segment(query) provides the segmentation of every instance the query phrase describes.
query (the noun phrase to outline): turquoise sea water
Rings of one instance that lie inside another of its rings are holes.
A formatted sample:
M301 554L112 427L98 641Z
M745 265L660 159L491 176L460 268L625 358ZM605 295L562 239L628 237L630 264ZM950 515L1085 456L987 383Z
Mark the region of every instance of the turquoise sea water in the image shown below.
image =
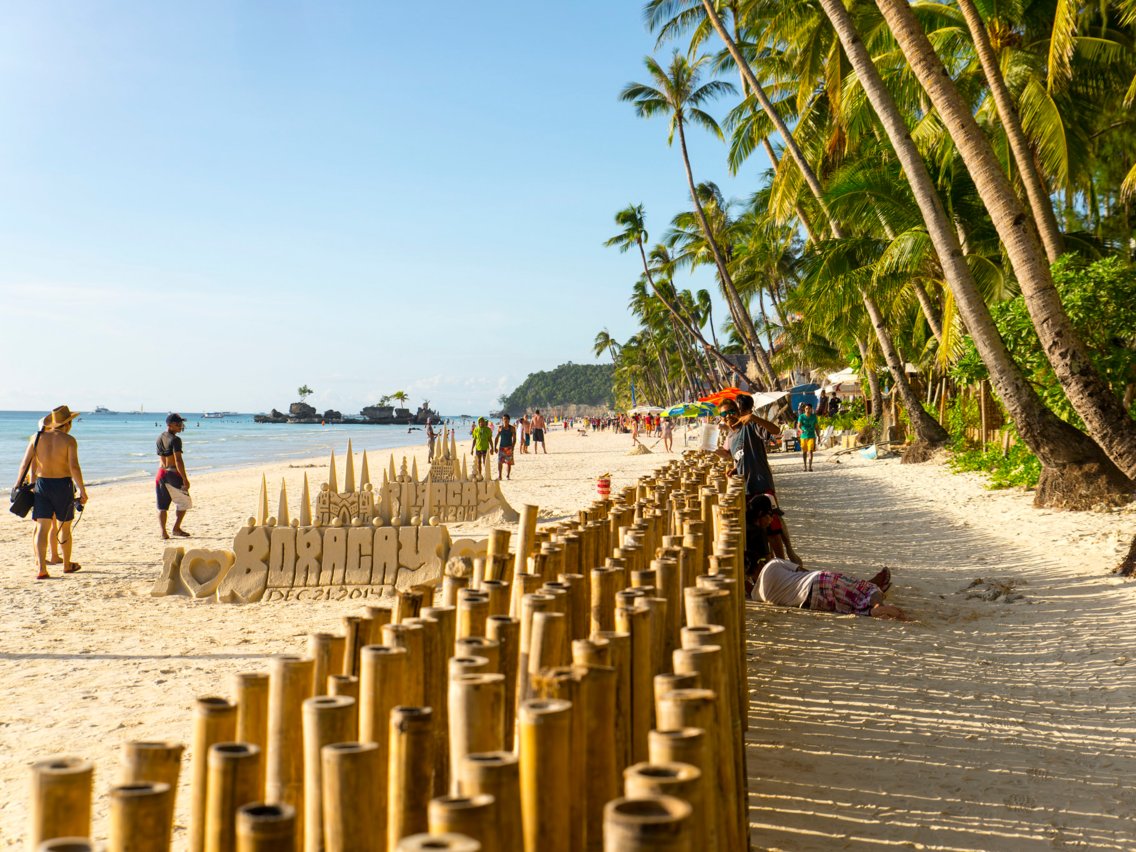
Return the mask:
M182 411L187 427L182 434L186 464L190 475L257 464L302 459L327 454L334 449L339 456L350 438L357 450L382 449L426 443L422 427L382 426L255 424L250 413L221 418L202 418L200 414ZM88 485L151 478L157 467L155 440L165 428L164 413L82 414L71 429L79 444L80 462ZM27 441L36 432L38 419L46 412L0 411L0 481L6 490L16 478Z

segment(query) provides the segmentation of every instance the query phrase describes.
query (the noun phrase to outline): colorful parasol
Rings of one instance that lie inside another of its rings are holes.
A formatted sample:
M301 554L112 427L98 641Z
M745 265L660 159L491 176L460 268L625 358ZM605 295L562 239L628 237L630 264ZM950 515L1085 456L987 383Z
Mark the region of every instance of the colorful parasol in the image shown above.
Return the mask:
M719 413L717 404L701 402L687 402L676 404L666 411L666 416L673 417L690 417L717 416Z

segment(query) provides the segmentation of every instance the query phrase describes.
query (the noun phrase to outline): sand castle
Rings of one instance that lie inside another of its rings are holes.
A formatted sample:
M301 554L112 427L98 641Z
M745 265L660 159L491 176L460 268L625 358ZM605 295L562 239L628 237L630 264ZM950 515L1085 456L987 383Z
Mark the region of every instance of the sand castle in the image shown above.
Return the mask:
M411 852L426 849L544 852L737 850L747 848L747 786L743 736L748 721L742 575L745 544L744 496L740 483L727 481L722 460L703 454L674 462L563 522L537 527L537 506L525 505L515 530L493 529L488 554L471 576L453 561L441 585L402 591L389 607L373 606L344 617L342 634L310 633L307 654L274 657L268 671L236 674L230 699L208 694L195 702L189 777L188 849L329 852ZM110 851L169 849L183 748L178 742L132 742L124 750L120 784L110 789ZM91 763L59 757L33 765L31 848L94 849L89 839L67 841L71 846L37 846L65 834L89 838L92 795ZM193 556L182 554L185 569L203 589L214 580L203 576L227 556ZM270 547L275 532L299 527L256 523L241 531ZM324 530L351 531L338 516Z
M437 583L451 554L451 540L445 521L470 521L489 514L508 522L519 518L502 495L499 482L470 477L464 459L459 463L455 435L444 429L425 477L420 480L416 460L409 465L404 455L398 468L392 455L377 491L371 483L368 454L364 450L357 483L354 453L349 440L341 491L334 452L330 459L327 478L312 501L306 473L297 513L292 512L285 484L281 482L276 515L269 515L268 484L263 476L255 514L235 533L232 550L165 548L161 573L151 591L152 596L184 595L233 603L281 600L352 600L384 597L416 585ZM461 539L457 556L484 555L489 546L483 541Z

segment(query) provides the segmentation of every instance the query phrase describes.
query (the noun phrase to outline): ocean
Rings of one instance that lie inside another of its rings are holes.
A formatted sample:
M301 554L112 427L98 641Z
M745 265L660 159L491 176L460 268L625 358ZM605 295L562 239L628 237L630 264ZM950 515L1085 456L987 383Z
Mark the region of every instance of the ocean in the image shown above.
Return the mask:
M183 435L185 465L191 477L199 473L328 455L333 449L341 457L350 438L357 451L383 449L425 443L424 427L381 425L255 424L252 414L238 414L221 418L203 418L200 413L180 412L187 422ZM87 485L93 485L152 478L158 465L154 442L165 428L164 413L81 414L70 432L79 441L79 459ZM6 489L15 481L28 439L35 434L38 421L46 412L0 411L0 480Z

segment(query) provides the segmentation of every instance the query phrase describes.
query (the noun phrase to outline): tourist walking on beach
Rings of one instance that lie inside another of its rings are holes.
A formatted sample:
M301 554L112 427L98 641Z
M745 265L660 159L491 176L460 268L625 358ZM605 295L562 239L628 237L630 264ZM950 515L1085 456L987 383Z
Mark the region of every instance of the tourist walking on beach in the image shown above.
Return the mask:
M471 452L475 458L474 466L476 478L491 479L491 468L487 456L493 444L493 435L485 417L480 417L472 431L472 439Z
M814 414L810 404L804 403L801 407L801 411L797 419L797 425L800 431L800 446L805 471L813 471L813 458L816 445L818 422L818 416Z
M181 527L186 514L193 504L189 494L190 482L184 466L182 440L179 435L184 429L184 419L176 412L166 417L167 430L158 437L156 443L159 466L155 481L158 515L163 540L171 537L167 530L168 511L172 503L175 507L175 519L171 535L178 537L191 536Z
M531 437L531 425L526 415L522 414L518 422L518 441L520 449L523 454L528 454Z
M664 447L667 452L673 452L673 427L670 417L662 418L661 429L661 435Z
M433 459L437 434L434 429L432 423L432 419L428 417L425 426L425 434L428 444L428 458Z
M72 548L71 524L77 507L81 511L89 499L79 464L76 439L70 435L72 422L79 415L64 405L56 408L43 419L41 429L29 444L22 461L17 488L29 477L34 481L34 499L32 517L36 524L34 551L38 569L37 580L49 579L46 564L48 545L54 524L58 522L58 536L62 551L63 571L68 574L78 571L81 566L71 560Z
M502 472L504 468L508 468L505 478L510 480L514 461L514 450L516 442L516 428L510 424L510 416L504 413L500 426L494 439L494 450L498 456L498 480L502 479Z
M547 455L547 450L545 446L545 442L546 422L539 409L535 413L532 419L532 438L534 446L533 451L535 455L537 450L537 444Z

